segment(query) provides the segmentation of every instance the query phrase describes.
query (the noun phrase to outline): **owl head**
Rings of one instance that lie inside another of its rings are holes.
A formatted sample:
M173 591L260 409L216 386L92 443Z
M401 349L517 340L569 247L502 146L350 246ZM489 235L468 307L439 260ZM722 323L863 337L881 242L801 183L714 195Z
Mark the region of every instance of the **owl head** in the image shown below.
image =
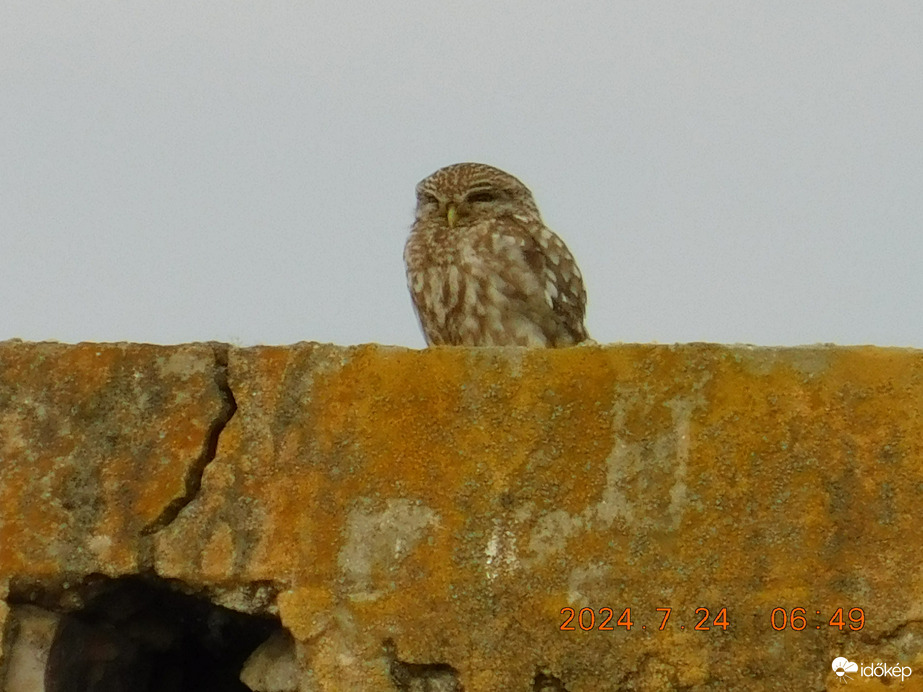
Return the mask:
M530 190L514 176L486 164L472 163L458 163L439 169L418 184L416 190L417 197L416 220L421 221L444 223L452 228L460 228L500 216L511 216L525 223L540 221L540 215Z

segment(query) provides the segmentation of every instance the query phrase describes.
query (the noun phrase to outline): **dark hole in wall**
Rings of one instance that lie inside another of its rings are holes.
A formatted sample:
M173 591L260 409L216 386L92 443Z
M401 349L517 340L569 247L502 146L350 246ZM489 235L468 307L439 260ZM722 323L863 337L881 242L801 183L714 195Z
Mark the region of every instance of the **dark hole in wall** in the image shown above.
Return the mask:
M403 661L398 658L396 646L392 640L388 639L384 643L383 647L389 662L389 671L392 683L399 692L464 692L458 680L458 673L452 666L442 663L432 663L422 664Z
M567 692L567 689L561 680L549 674L543 672L539 672L534 679L533 686L534 692Z
M239 680L240 671L249 654L282 625L275 618L252 616L215 605L207 600L175 591L164 580L142 577L128 577L96 583L85 597L85 608L64 615L53 641L46 668L44 692L250 692Z

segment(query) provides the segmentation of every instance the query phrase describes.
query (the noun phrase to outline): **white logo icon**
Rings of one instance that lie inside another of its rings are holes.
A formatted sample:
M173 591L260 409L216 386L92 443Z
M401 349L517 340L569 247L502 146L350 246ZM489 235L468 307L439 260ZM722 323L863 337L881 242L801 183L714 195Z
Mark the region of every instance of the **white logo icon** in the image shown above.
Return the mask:
M859 668L858 664L850 661L844 657L836 657L832 663L832 669L839 678L848 680L853 678L845 674L858 672Z

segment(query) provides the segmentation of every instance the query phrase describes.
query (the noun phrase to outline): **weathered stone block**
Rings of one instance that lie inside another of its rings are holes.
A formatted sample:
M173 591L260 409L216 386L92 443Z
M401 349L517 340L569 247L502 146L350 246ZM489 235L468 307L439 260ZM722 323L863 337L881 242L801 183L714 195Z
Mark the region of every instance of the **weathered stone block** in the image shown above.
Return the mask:
M0 342L0 575L34 578L59 578L96 572L111 575L133 573L151 561L144 551L145 535L173 517L198 480L197 474L208 456L210 439L230 414L230 404L219 383L220 366L216 362L215 348L204 344L173 347L127 344L86 344L26 343Z
M923 493L923 352L903 349L817 347L777 349L704 345L582 347L561 350L341 347L313 344L228 350L226 392L223 360L208 347L179 347L146 354L165 363L179 353L185 367L128 365L111 353L95 373L89 351L156 347L56 346L51 359L36 345L6 344L0 352L0 547L0 578L52 579L56 574L125 573L150 563L158 574L249 611L277 613L295 639L302 690L389 689L414 677L457 681L466 690L599 689L821 689L841 682L830 667L834 657L918 667L923 659L921 525ZM66 383L60 396L45 396L42 419L32 393ZM134 430L124 444L106 441L107 430ZM92 551L101 534L113 540L106 557ZM109 382L104 406L85 403ZM61 548L58 526L82 551ZM226 427L222 426L231 397L238 407ZM219 430L214 460L206 448ZM153 430L163 442L146 448ZM44 510L30 505L44 492Z

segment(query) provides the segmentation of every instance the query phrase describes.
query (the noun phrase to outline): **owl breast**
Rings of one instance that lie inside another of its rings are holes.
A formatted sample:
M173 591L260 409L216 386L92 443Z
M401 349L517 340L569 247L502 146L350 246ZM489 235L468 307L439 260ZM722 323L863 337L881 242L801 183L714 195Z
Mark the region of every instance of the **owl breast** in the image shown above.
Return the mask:
M411 235L405 249L409 289L428 343L473 346L552 346L573 343L561 330L541 275L528 261L524 248L526 243L524 238L491 230L485 223L460 229L436 228L417 228Z

